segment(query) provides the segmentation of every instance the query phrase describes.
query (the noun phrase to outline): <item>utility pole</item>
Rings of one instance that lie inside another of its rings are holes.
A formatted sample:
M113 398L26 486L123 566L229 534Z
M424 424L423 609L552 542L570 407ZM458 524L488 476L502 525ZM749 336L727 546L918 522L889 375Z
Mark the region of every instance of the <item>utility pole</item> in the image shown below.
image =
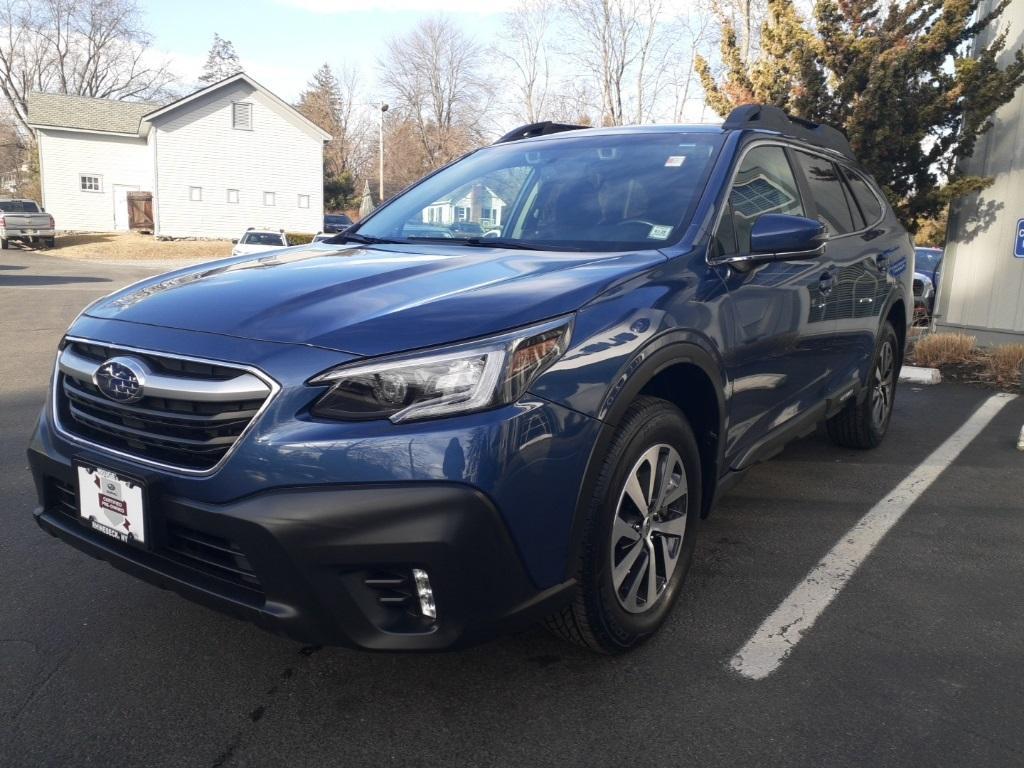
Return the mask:
M384 125L384 113L389 109L389 105L382 101L379 105L380 116L379 127L379 196L378 205L383 203L384 193L384 135L383 131Z

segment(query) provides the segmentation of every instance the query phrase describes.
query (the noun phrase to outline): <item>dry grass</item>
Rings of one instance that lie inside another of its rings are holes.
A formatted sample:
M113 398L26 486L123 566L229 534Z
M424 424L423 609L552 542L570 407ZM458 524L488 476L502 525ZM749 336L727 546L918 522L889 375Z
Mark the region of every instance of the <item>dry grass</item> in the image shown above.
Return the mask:
M1003 388L1015 388L1021 384L1022 369L1024 369L1024 344L1009 344L989 349L986 355L986 373L991 376L996 385Z
M58 235L55 249L46 251L47 255L79 259L113 262L166 261L199 262L229 256L232 246L228 240L216 241L189 240L175 241L159 241L148 235L126 232L122 233L90 233Z
M913 353L914 364L926 367L939 367L947 365L961 365L976 361L977 348L976 338L965 334L955 333L940 333L927 335L917 340L914 346Z

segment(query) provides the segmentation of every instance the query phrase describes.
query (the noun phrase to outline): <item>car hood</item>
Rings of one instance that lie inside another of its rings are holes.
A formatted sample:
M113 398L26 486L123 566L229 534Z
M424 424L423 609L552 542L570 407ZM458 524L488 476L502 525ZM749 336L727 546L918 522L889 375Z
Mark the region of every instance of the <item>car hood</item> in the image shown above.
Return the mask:
M85 311L93 317L268 341L313 345L364 356L415 349L494 333L573 311L612 284L667 258L657 251L618 254L534 251L431 245L362 246L321 244L280 250L257 257L239 257L188 268L137 283L96 302Z

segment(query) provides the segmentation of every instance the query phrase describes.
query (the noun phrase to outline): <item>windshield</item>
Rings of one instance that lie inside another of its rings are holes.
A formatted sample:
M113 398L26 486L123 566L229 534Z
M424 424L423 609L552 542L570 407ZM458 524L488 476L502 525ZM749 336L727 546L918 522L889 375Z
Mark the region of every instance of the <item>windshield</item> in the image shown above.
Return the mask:
M285 245L282 234L259 232L248 232L241 238L241 244L254 245L280 246Z
M719 134L683 133L650 133L594 136L500 145L481 150L432 176L389 203L358 227L359 236L404 241L443 239L478 244L494 238L495 245L597 251L657 248L679 238L700 196L722 140Z
M31 201L9 200L4 201L0 201L0 211L7 213L36 213L40 212L36 203Z

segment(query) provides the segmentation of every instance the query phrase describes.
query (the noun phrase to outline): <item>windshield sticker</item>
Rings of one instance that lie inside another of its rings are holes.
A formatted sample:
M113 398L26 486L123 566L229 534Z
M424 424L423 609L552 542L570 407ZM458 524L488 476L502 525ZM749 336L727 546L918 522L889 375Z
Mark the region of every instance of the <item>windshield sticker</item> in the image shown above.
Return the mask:
M663 240L667 239L671 234L673 227L664 225L655 225L651 227L648 235L648 239Z
M669 156L666 160L664 164L665 167L680 167L684 164L685 160L685 156Z

